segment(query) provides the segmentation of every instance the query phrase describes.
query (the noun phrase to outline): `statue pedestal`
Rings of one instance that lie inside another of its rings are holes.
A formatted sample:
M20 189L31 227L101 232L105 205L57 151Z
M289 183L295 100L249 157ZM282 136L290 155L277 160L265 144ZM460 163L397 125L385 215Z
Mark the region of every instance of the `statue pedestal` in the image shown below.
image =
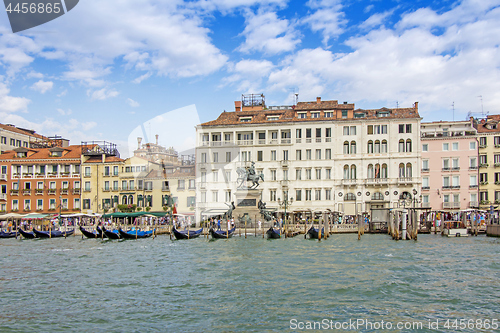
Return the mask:
M258 207L258 203L261 198L262 193L262 189L250 189L246 190L237 190L234 194L236 198L235 203L236 208L233 211L233 217L236 221L239 217L243 218L246 215L253 221L261 219L261 215Z

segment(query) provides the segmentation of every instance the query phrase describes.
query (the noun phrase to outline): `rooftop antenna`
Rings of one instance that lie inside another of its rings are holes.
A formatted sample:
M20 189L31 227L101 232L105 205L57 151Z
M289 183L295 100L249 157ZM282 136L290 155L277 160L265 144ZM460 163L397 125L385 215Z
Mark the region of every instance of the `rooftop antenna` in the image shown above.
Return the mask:
M481 104L481 113L484 117L483 101L482 95L477 96L480 98Z
M396 108L399 109L399 103L400 102L396 101Z
M453 100L452 105L453 119L454 122L454 102Z

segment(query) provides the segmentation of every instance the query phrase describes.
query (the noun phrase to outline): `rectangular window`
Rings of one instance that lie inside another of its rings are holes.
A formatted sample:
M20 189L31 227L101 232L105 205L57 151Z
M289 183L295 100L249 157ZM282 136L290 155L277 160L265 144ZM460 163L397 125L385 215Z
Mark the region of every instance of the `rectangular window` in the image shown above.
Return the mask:
M301 129L296 129L296 138L300 139L302 136L301 137L302 132Z
M321 200L321 190L315 190L315 200Z
M487 155L480 155L479 158L479 163L481 167L481 165L485 166L488 162L487 161Z
M475 141L471 141L469 144L469 149L472 150L476 150L476 143Z
M296 169L296 180L300 180L302 179L301 176L301 169Z
M321 169L319 168L315 170L316 174L316 179L319 180L321 179Z
M326 189L325 192L325 200L331 200L331 191L330 189Z
M429 187L429 177L423 177L422 180L422 185L423 189L428 189Z
M113 169L113 175L116 176L118 175L118 169L119 171L118 166L114 166Z
M422 147L422 151L424 152L428 152L428 144L423 144Z
M368 125L367 128L367 134L372 135L373 133L373 125Z
M270 170L271 172L271 179L272 181L276 181L277 179L277 174L276 170Z
M325 137L327 138L331 138L331 128L326 128L325 131Z
M311 138L311 129L309 128L307 129L306 130L306 138Z
M485 137L480 137L479 140L479 144L480 148L488 146L487 145L487 138Z
M422 167L423 171L428 171L429 169L429 160L422 160Z
M109 181L105 181L104 184L104 191L109 191L110 189L110 183Z
M177 189L180 190L184 190L185 188L185 180L181 179L180 180L179 178L178 183Z
M283 180L287 180L289 179L288 176L288 170L283 170Z
M212 191L212 202L218 202L218 191Z
M271 153L271 161L276 161L277 159L277 157L276 150L272 150Z
M310 180L312 179L311 174L312 176L312 172L311 169L307 169L305 170L306 172L306 180Z
M302 160L301 154L301 150L296 150L296 160Z
M331 179L331 169L325 169L325 179Z
M460 187L460 183L459 176L452 176L452 185L454 188L458 188Z
M386 134L388 133L387 126L388 125L382 125L381 128L381 134Z
M331 149L327 148L329 149L325 149L325 159L330 160L331 158Z
M443 159L443 170L449 170L450 168L450 160L446 158L447 159Z
M445 176L444 178L443 176L443 188L449 188L450 186L450 178L449 176Z
M346 110L342 110L342 118L345 119L348 117L348 111Z
M356 126L350 126L350 135L356 135Z
M311 201L311 190L305 190L306 195L305 200L307 201Z
M481 184L486 184L488 181L488 174L486 173L480 173L479 176L479 180Z
M455 170L459 170L459 158L453 158L452 161L452 169Z
M213 154L213 163L218 163L218 154L219 153L215 152Z
M349 126L343 126L343 135L349 135Z
M410 124L406 124L406 133L411 133L412 131L412 125Z
M284 161L288 161L288 150L284 150L283 153L283 159Z
M399 124L399 133L404 133L404 124Z
M311 160L312 158L312 154L311 149L307 149L306 152L306 160Z
M301 201L302 200L301 196L302 192L299 188L297 191L296 189L296 196L295 200L297 201Z
M213 178L213 182L218 182L218 174L219 174L218 170L213 170L212 176Z
M201 163L207 163L207 154L205 153L201 153Z
M442 146L443 149L441 150L445 151L449 151L449 143L443 143Z
M276 200L276 190L270 190L270 201L275 202Z
M263 161L263 151L257 151L257 160L259 161Z
M231 156L231 152L226 152L226 162L228 162L228 163L232 161Z
M473 169L477 168L477 158L475 157L471 157L469 160L469 168Z
M458 142L454 142L453 144L452 142L452 150L454 151L458 151L459 147L459 143Z
M85 176L88 177L91 175L91 168L89 167L85 167Z
M311 118L319 118L320 114L320 112L311 112Z
M316 160L321 160L321 149L316 149Z
M316 128L316 138L321 138L321 128Z
M476 186L478 185L477 180L477 175L470 175L470 182L469 186L474 187L472 186Z

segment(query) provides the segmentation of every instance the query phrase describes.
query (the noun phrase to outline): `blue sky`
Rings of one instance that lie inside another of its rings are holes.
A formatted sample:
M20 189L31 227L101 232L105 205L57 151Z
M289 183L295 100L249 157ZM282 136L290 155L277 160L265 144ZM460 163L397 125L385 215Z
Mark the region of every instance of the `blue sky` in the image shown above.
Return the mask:
M317 98L354 102L358 108L408 107L418 100L423 121L453 120L452 103L455 121L465 119L469 112L499 113L500 97L500 0L430 1L392 1L320 0L298 1L274 0L200 0L184 1L122 0L111 1L81 0L74 9L56 20L20 33L12 34L5 10L0 10L0 122L34 129L45 135L62 135L76 144L83 140L108 140L119 144L123 154L131 133L142 124L151 124L152 119L169 111L193 105L199 117L190 117L190 123L212 120L224 110L233 110L242 93L264 93L268 105L292 104L292 95L298 92L300 102ZM160 144L182 147L170 137L160 132ZM175 125L170 123L149 130L166 132Z

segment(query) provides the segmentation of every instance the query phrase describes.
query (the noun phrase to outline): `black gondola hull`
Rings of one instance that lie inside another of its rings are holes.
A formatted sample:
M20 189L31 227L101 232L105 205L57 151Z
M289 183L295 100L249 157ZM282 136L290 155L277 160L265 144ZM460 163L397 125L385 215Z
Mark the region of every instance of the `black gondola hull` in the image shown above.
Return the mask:
M279 230L277 231L272 227L266 231L267 238L270 239L279 239L280 237L280 232Z
M118 230L121 238L126 239L136 239L147 238L151 237L153 233L151 232L146 233L142 232L141 233L137 233L137 235L132 232L127 232L123 231L121 228Z
M59 231L53 231L47 232L39 231L35 229L33 229L33 232L37 237L42 238L55 238L66 237L71 235L74 233L74 229L71 229L73 230L63 232Z
M36 235L32 232L28 232L21 229L19 229L20 234L25 238L28 239L32 239L36 238Z
M231 238L234 233L236 228L235 227L231 229L230 228L229 232L219 230L217 231L212 228L210 229L210 233L212 237L212 238L219 239L224 239Z
M16 237L16 232L6 232L0 231L0 238L12 238Z
M172 231L176 239L180 240L183 239L191 239L199 237L201 235L203 228L200 229L195 231L179 231L174 227L173 226Z
M119 233L116 233L108 230L103 227L102 228L102 229L107 238L112 239L119 239L121 238Z

